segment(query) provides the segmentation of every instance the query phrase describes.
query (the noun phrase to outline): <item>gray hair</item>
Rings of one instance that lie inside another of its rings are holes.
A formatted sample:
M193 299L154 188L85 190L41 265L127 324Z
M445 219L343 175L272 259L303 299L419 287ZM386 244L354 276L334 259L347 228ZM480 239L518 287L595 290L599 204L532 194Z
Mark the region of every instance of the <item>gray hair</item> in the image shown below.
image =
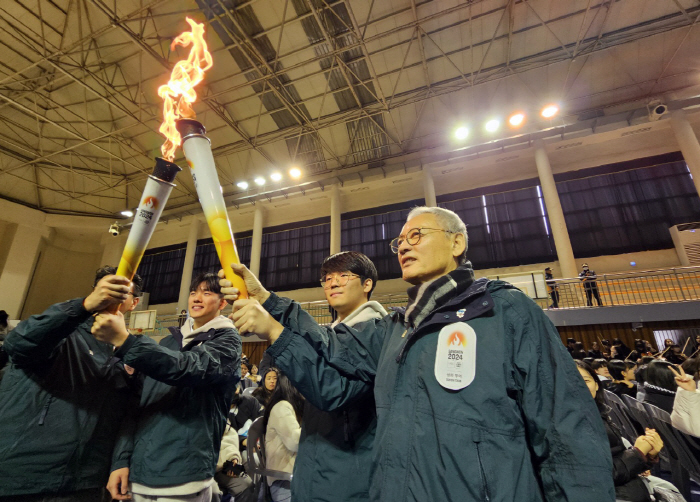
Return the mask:
M466 225L460 217L454 211L439 207L420 206L412 209L407 216L407 221L422 214L433 214L443 229L455 234L462 234L465 239L465 249L464 253L460 259L460 264L467 262L468 237Z

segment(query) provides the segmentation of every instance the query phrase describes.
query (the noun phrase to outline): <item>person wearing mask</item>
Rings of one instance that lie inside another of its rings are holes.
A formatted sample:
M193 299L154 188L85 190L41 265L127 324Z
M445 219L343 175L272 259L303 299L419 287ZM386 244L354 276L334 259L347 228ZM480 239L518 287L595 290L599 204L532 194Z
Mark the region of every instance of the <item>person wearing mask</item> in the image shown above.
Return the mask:
M553 309L559 308L559 287L553 277L551 266L544 269L545 273L545 280L547 285L549 289L549 294L551 298L552 302L548 308Z
M294 482L292 486L292 499L310 502L350 502L367 500L370 484L372 448L376 430L376 414L373 396L367 395L353 404L332 412L320 411L309 399L305 402L300 443L294 469ZM370 259L360 252L348 251L335 254L325 259L321 267L321 284L330 307L335 313L334 327L341 323L350 326L357 326L365 322L376 322L388 314L379 303L369 300L378 280L376 268ZM335 332L329 332L329 336L335 336Z
M122 315L136 308L141 294L142 280L137 274L132 281L115 275L115 267L103 267L97 271L92 292L85 297L53 305L41 314L28 317L9 333L3 346L11 360L0 387L0 501L54 502L100 502L110 470L111 456L126 411L138 401L137 386L121 362L113 360L114 346L95 339L90 332L94 320L93 313L118 305Z
M651 502L652 499L643 479L639 476L652 468L658 461L658 455L663 447L663 442L657 432L652 429L646 429L645 434L637 438L633 447L626 446L619 429L608 416L608 407L605 401L604 392L590 366L581 361L576 361L579 373L588 388L598 407L607 435L613 462L612 477L614 481L616 497L619 500L631 502Z
M94 336L117 347L113 357L134 368L143 376L141 399L136 415L131 438L127 438L116 448L111 473L107 487L114 500L130 499L127 491L131 491L134 502L147 502L163 500L170 502L210 502L214 491L217 458L230 405L240 374L241 340L230 320L219 314L226 304L221 293L216 275L204 273L195 277L190 286L188 309L190 316L182 329L170 327L171 334L157 343L149 337L130 335L121 316L101 311L92 328Z
M600 297L597 284L597 276L595 271L590 270L588 264L584 263L582 266L582 272L579 273L579 277L583 284L587 299L587 306L592 307L592 299L594 296L599 307L604 305Z
M697 387L698 380L700 376L700 357L695 357L685 362L678 370L671 368L675 378L678 387L671 415L672 425L679 430L693 436L700 437L700 392Z
M244 278L250 299L235 301L233 319L243 332L253 332L271 342L270 350L277 364L301 393L331 411L373 393L378 414L369 500L375 502L442 500L613 501L612 466L602 423L591 399L579 403L588 392L578 375L555 327L530 298L506 282L477 279L466 257L467 233L465 224L454 212L438 207L414 208L391 248L398 254L403 279L410 284L408 307L377 322L351 328L340 322L334 329L321 327L296 303L267 292L247 268L233 264L233 270ZM236 300L237 290L224 280L226 296Z
M292 474L298 449L301 430L300 423L303 417L304 399L285 376L281 374L264 415L263 424L265 431L265 441L266 469ZM267 482L273 502L289 502L291 498L291 481L267 476Z
M637 395L637 387L634 382L636 365L632 362L615 359L608 362L607 367L613 382L606 389L621 397L623 395L628 395L635 399Z
M656 360L648 364L644 376L645 380L644 387L645 391L644 402L648 403L671 413L678 386L673 371L673 365L665 361Z
M603 354L601 350L600 349L598 342L593 342L591 346L591 348L588 352L588 357L590 357L594 359L599 359L603 358Z
M627 357L627 359L636 363L643 357L650 357L654 354L649 350L648 343L644 340L636 339L634 343L634 349Z
M267 370L263 377L262 385L260 385L252 392L252 396L256 398L263 407L266 407L276 387L279 377L279 372L277 368L272 367Z

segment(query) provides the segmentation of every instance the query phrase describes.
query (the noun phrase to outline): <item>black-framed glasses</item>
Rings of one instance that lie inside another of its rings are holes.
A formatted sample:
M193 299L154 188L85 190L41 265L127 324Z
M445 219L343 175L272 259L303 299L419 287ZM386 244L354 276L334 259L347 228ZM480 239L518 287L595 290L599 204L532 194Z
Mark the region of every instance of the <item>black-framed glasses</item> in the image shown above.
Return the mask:
M452 234L456 232L443 229L422 227L409 229L405 236L400 236L394 239L390 242L390 246L393 253L397 254L401 245L402 245L405 240L409 245L414 246L419 243L424 235L436 232L443 232ZM429 233L425 231L429 229Z
M320 279L319 283L320 282L324 289L330 289L332 286L334 280L340 287L344 287L351 279L356 277L359 278L360 276L355 274L349 273L342 273L340 274L328 274Z

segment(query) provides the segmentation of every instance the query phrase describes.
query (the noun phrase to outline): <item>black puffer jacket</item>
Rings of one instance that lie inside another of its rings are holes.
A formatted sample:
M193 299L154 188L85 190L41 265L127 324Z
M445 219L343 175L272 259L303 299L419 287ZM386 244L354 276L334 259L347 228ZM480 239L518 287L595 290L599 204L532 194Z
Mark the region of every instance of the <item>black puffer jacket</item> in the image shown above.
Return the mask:
M646 458L636 448L628 448L623 444L622 437L615 425L611 423L609 419L603 417L604 424L610 445L613 462L613 478L615 486L616 495L618 499L631 502L648 502L652 500L643 480L638 476L643 472L649 470L652 464L648 463Z

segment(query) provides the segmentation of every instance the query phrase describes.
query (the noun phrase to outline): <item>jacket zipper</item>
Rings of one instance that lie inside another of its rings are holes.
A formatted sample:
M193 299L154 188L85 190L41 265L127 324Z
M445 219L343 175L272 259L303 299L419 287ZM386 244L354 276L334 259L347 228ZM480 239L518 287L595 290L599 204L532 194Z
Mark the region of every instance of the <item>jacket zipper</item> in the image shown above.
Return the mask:
M480 475L485 498L483 499L487 502L491 501L490 500L489 492L482 461L480 449L479 442L475 442L476 449L479 466Z
M53 396L49 396L49 397L41 412L38 423L39 427L40 426L44 425L48 410L53 399Z

